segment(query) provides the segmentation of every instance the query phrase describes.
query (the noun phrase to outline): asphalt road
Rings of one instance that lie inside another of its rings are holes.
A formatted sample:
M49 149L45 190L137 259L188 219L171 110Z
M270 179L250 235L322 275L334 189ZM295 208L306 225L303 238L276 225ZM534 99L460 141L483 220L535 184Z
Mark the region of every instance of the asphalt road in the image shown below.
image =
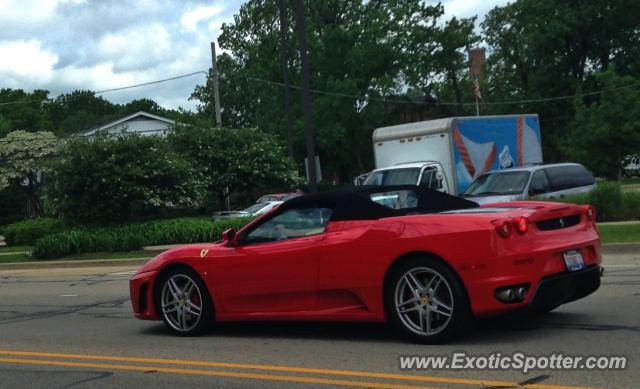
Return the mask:
M640 257L639 253L631 255L608 255L604 261L606 270L601 289L588 298L561 307L552 313L536 318L500 318L481 321L474 332L454 343L440 346L425 346L406 343L384 325L305 323L243 323L222 325L208 335L196 338L171 337L161 323L140 321L132 317L128 295L128 279L135 269L130 267L0 271L0 388L28 388L179 387L288 387L340 385L354 387L374 387L487 388L523 386L552 389L560 386L581 387L640 388ZM532 355L560 352L577 355L614 354L628 356L628 369L620 371L536 371L525 374L514 371L460 370L401 371L398 367L398 355L418 355L449 354L455 351L477 354L522 352Z

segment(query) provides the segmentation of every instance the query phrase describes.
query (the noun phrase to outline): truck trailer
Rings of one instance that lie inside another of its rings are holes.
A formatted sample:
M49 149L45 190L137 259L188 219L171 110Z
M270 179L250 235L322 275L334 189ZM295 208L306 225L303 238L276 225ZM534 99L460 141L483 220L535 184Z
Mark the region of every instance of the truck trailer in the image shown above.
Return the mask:
M514 115L463 117L455 117L425 121L385 127L375 129L372 137L376 169L367 175L362 185L389 185L412 184L422 185L454 195L462 193L476 177L491 170L542 163L541 137L538 115L534 114Z

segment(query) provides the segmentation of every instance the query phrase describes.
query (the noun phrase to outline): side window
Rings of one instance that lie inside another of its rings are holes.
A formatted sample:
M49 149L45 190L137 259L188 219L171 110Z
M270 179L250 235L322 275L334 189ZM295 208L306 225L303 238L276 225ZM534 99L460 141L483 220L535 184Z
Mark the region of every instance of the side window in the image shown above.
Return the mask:
M546 193L550 191L550 184L546 174L543 170L539 170L534 173L529 187L529 191L530 195L537 195Z
M442 189L442 179L438 177L438 172L437 168L433 167L429 167L424 169L421 178L420 185L429 189L438 190Z
M323 233L331 215L332 210L328 208L307 208L305 209L290 209L268 220L251 231L246 236L244 240L244 244L251 244L278 241Z
M561 166L548 168L547 172L553 191L559 191L593 184L595 180L590 172L580 165L569 165L565 166Z
M394 209L401 209L416 208L418 205L417 197L414 191L410 190L400 190L396 191L379 192L370 195L371 200L381 205Z

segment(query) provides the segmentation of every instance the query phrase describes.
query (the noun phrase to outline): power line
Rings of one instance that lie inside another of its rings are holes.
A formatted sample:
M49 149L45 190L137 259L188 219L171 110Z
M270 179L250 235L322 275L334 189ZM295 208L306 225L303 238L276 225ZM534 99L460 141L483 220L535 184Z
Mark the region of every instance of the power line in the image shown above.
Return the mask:
M124 90L129 89L161 83L171 81L188 77L199 74L203 74L208 75L208 73L204 71L197 71L191 73L173 77L168 78L149 82L120 87L108 89L103 90L94 92L96 94L101 94L116 91Z
M126 86L118 87L106 89L93 92L95 95L118 91L135 88L157 84L189 77L199 74L203 74L207 75L207 72L203 70L172 77L148 82L135 84ZM56 97L41 99L19 100L7 102L0 102L0 106L19 104L26 104L34 102L52 101L63 95L62 93Z
M412 101L394 98L382 97L374 97L366 94L358 95L315 89L309 89L313 94L330 96L349 99L372 101L387 103L416 105L465 106L473 106L476 102L451 102L437 101L432 102L418 101ZM481 102L480 105L487 106L510 105L540 103L572 99L578 96L589 96L601 94L604 90L595 91L575 94L531 99L509 100L493 102ZM200 70L191 73L148 82L113 88L106 89L94 92L96 95L157 84L176 80L200 74L208 75L208 71ZM247 80L271 85L281 87L285 87L285 83L249 76L229 75L233 78L243 78ZM53 101L55 98L42 99L20 100L5 102L0 102L0 106L20 104L26 104L34 102ZM608 89L605 91L612 91L636 88L640 86L640 84L633 84L620 87ZM302 90L301 86L289 85L289 89Z
M452 105L474 106L476 102L464 102L460 103L454 102L441 102L437 101L431 102L412 101L386 98L386 97L379 98L363 95L355 95L337 92L333 92L315 89L311 89L311 93L352 99L374 101L390 103L418 105ZM567 99L572 99L578 96L583 96L598 95L605 91L609 91L636 88L640 86L640 84L633 84L620 87L597 91L561 96L533 99L511 100L496 102L481 102L480 105L497 105L520 104L524 104L555 101ZM284 87L283 83L254 77L244 76L245 79L277 86ZM301 86L289 85L290 89L302 90Z

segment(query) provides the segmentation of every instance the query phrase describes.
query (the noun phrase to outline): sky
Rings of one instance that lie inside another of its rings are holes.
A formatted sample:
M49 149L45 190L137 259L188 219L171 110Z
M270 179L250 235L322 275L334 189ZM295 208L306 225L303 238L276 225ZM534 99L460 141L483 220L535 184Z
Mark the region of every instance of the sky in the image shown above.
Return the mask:
M22 89L29 92L35 89L47 89L52 97L78 89L98 91L154 81L205 70L211 66L210 42L215 40L223 23L230 23L244 1L237 0L0 0L0 88ZM206 77L203 73L181 79L143 87L101 94L113 103L125 103L134 99L151 98L166 108L195 110L197 102L187 100L197 84L203 84ZM479 15L480 19L493 7L506 4L508 0L444 0L445 16L467 17Z

